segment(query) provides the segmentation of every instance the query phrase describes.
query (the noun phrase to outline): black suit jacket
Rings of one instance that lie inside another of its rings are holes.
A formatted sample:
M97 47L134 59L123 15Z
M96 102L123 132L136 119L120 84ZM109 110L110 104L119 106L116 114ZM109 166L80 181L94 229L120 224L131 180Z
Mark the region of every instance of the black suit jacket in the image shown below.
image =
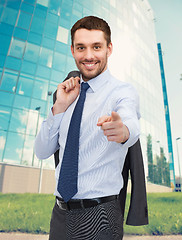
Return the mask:
M127 193L127 188L129 176L129 172L130 173L131 179L131 193L129 210L127 215L126 224L135 226L146 225L148 224L148 216L147 201L146 192L145 179L143 161L142 151L141 149L140 140L138 140L134 145L129 148L126 157L122 173L124 182L124 185L120 192L119 197L120 199L121 209L124 217L125 207L125 205ZM64 81L70 78L71 77L75 77L80 75L80 71L73 71L68 74L68 75ZM59 150L54 154L55 162L55 167L58 165L59 161ZM56 99L56 90L53 96L53 103L55 103Z

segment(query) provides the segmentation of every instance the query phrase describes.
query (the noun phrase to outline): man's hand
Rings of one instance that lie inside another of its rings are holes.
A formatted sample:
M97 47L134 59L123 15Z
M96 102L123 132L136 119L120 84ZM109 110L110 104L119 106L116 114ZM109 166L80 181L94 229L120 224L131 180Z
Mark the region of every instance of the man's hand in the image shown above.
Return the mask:
M105 136L107 137L108 141L113 141L119 143L123 143L127 141L129 137L129 132L128 128L124 125L118 113L117 112L113 112L112 111L111 116L104 116L100 117L98 121L97 126L101 126L101 127L103 131Z
M79 93L80 87L79 80L81 79L78 77L74 77L76 78L71 77L71 78L65 81L58 85L57 90L57 98L55 103L53 106L53 115L60 113L65 112L68 107L74 102L77 97Z

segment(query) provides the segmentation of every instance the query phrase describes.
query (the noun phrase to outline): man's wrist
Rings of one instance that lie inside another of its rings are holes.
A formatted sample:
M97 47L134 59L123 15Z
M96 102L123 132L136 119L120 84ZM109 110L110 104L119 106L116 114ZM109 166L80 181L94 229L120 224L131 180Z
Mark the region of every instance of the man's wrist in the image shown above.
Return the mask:
M52 111L53 115L54 115L65 112L67 108L68 107L63 104L57 103L57 100L53 106Z

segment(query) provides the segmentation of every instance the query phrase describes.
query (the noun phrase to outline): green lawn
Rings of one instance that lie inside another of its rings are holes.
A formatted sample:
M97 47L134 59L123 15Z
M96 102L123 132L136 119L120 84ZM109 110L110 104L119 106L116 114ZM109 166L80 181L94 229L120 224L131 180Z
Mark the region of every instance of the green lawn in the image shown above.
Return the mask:
M53 195L41 194L0 194L0 231L10 232L17 231L32 233L48 233L49 229L49 225L51 213L54 203L55 199ZM145 226L136 227L124 225L125 233L134 234L164 235L169 234L182 234L182 193L161 193L159 194L148 194L149 221L149 225ZM129 204L129 202L127 198L127 208Z

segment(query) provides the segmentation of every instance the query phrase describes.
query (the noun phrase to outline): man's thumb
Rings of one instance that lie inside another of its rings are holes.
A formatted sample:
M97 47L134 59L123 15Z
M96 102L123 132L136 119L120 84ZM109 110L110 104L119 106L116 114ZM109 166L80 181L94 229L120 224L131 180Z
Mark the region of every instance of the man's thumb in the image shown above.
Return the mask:
M119 114L116 112L112 111L111 116L112 121L116 121L121 119Z

